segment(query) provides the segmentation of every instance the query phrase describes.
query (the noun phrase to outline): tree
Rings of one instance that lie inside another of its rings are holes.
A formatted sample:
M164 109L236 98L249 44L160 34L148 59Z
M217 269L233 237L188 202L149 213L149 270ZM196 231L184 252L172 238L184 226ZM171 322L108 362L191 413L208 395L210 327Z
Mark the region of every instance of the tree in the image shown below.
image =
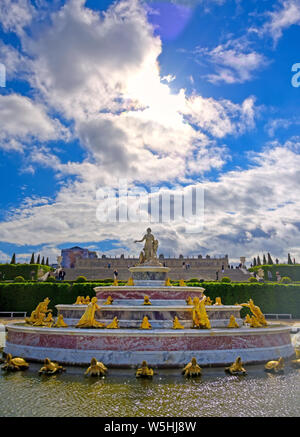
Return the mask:
M37 259L36 264L40 264L40 254L39 254Z
M263 265L266 265L267 263L266 257L264 253L263 255Z
M257 266L260 266L261 264L260 258L258 255L257 260Z
M45 263L44 255L41 262L41 265L44 265Z
M12 256L10 264L16 264L16 256L14 252L13 255L14 256Z
M288 264L293 264L290 254L289 252L288 255Z
M46 261L46 265L49 266L49 258L47 257Z
M254 266L258 265L256 263L256 259L254 256L253 261L253 266Z
M30 264L35 264L34 255L34 253L32 253L31 260L30 259Z
M267 254L268 258L268 265L273 265L274 264L272 259L270 253Z

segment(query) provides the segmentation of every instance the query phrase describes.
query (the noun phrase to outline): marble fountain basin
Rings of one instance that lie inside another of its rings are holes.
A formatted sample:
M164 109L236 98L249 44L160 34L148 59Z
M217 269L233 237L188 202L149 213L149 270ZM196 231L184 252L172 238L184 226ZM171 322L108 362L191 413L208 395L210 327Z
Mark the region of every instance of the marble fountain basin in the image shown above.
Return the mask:
M104 301L98 301L100 308L95 315L96 320L107 324L111 322L115 316L119 321L120 328L139 328L144 316L147 316L153 329L172 329L174 317L177 316L181 324L186 328L192 328L192 316L193 306L188 306L185 301L169 302L162 300L153 300L151 305L143 305L143 300L123 300L114 301L113 305L104 305ZM205 307L212 327L215 328L226 328L229 322L230 316L234 315L239 326L242 326L243 321L240 317L240 310L243 308L239 305L214 305ZM62 314L65 321L68 325L75 326L86 310L87 305L71 305L61 304L56 306L58 314Z

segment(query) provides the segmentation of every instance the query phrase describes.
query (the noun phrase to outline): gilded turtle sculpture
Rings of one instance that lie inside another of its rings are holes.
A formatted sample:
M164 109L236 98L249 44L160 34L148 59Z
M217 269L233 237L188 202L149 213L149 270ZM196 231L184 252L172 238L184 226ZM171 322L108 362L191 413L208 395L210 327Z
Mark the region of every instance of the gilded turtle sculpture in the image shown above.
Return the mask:
M106 376L107 370L108 370L106 366L101 362L97 361L97 359L92 357L90 365L87 370L86 369L85 375L96 376Z
M2 367L3 370L10 371L16 371L25 370L29 368L29 364L22 358L18 357L13 358L11 354L9 352L6 356L5 361Z
M266 372L277 373L283 373L284 369L284 361L283 357L281 357L277 360L274 360L267 362L265 366L265 370Z
M201 367L197 364L197 361L195 357L193 357L189 363L183 368L182 373L184 376L189 377L197 377L202 375L202 371Z
M233 375L246 375L246 371L244 367L240 356L238 356L235 361L231 366L225 368L225 372L230 374Z
M39 374L54 374L62 372L66 370L63 366L60 365L56 362L51 362L49 358L45 358L44 362L44 366L41 367L39 371Z

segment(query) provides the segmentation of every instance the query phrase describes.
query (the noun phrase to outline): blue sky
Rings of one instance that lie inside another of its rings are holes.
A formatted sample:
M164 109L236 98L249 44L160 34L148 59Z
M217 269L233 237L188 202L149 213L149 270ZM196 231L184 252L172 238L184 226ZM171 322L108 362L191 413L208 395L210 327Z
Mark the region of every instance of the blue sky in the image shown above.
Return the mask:
M193 228L186 219L150 224L160 243L160 251L166 255L229 255L230 260L238 262L240 256L252 257L267 252L285 262L288 252L300 260L299 109L300 88L292 86L292 66L300 61L300 0L259 1L253 0L178 0L152 1L132 0L116 1L77 0L59 1L2 0L0 7L0 62L6 67L6 87L0 87L0 172L1 184L0 229L0 260L7 261L15 251L19 261L29 260L32 251L49 257L53 263L62 248L78 245L109 255L137 254L138 249L132 240L140 237L150 222L145 217L138 222L102 222L97 215L97 189L105 187L115 190L125 179L130 190L139 187L159 190L166 186L179 194L185 186L204 189L203 227Z

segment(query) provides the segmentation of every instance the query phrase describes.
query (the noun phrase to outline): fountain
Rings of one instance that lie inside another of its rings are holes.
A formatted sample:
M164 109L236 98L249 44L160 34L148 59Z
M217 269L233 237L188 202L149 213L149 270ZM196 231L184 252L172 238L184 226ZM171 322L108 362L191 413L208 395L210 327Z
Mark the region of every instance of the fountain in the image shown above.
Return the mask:
M213 305L208 304L202 287L188 287L181 281L179 286L169 285L168 274L169 268L162 265L157 258L158 241L153 237L150 227L140 242L145 242L137 265L129 269L132 275L128 285L122 286L118 285L95 287L96 296L87 304L78 299L74 305L56 305L59 321L55 326L46 322L47 304L40 304L25 324L15 323L7 326L8 331L5 352L31 360L43 361L45 357L57 360L61 363L83 365L90 363L94 356L108 367L134 367L145 360L152 365L159 367L183 367L194 357L200 365L230 365L240 356L243 363L257 363L282 358L290 358L294 353L290 336L290 328L286 326L268 326L260 310L251 299L247 304L235 305L223 305L220 300ZM252 312L251 325L244 324L239 314L243 306L248 306Z

